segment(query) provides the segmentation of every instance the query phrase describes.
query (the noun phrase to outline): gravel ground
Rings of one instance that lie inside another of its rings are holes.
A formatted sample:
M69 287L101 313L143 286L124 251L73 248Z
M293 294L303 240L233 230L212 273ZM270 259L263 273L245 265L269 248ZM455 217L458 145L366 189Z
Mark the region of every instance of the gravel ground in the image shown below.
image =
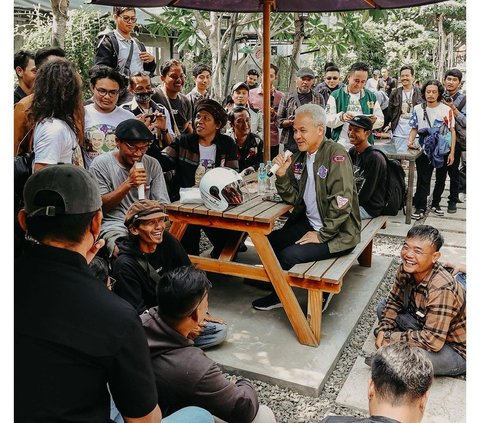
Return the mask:
M349 340L340 357L335 368L318 397L312 397L299 394L289 389L283 388L260 381L249 379L255 386L259 395L260 402L270 407L273 411L278 423L292 423L317 422L327 415L347 415L367 417L357 410L335 404L335 400L357 358L361 354L363 345L376 319L375 309L380 299L386 297L392 285L397 267L400 263L399 254L400 248L403 242L403 237L377 235L374 240L374 254L394 257L393 261L366 309L362 315L356 328ZM201 243L201 251L211 247L209 240L202 236ZM283 224L279 222L278 226Z

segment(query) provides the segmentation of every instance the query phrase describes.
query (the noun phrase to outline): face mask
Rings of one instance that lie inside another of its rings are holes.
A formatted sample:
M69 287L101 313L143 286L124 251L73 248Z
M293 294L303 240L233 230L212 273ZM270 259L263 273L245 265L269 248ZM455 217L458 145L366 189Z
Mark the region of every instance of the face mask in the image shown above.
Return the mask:
M153 94L153 91L149 91L151 92L139 93L135 93L135 99L137 103L144 104L149 103Z

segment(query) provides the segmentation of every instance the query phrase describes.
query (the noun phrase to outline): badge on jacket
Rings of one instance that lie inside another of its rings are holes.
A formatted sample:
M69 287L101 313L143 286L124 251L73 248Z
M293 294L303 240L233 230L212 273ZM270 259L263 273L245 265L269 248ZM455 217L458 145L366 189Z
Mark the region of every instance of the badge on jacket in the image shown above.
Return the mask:
M299 181L303 172L304 167L303 163L299 162L295 162L293 165L293 169L294 177Z
M322 179L324 179L326 178L328 173L328 169L323 165L321 165L317 172L318 176Z
M336 198L336 200L338 208L342 208L349 203L349 199L339 195L337 195Z

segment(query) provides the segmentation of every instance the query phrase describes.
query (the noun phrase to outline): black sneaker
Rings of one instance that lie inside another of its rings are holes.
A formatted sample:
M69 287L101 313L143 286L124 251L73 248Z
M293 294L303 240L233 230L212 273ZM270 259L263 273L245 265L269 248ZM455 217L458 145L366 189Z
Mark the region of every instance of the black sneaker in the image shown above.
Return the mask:
M418 220L423 218L425 213L425 210L423 209L416 209L414 213L411 214L411 218L415 220Z
M280 300L275 292L273 292L268 295L264 297L254 300L252 303L253 308L257 309L258 310L266 311L278 308L282 308L283 306Z
M324 292L323 294L322 305L322 312L325 312L334 294L332 293L328 293Z
M441 208L440 206L432 206L431 208L431 212L438 216L444 216L444 212Z
M456 203L449 203L447 208L447 212L451 214L456 213L457 211Z

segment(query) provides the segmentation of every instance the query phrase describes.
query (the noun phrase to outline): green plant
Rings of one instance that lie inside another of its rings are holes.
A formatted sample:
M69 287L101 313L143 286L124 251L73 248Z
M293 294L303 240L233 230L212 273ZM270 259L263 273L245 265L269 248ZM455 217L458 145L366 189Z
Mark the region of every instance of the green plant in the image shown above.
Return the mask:
M70 11L65 34L65 44L64 48L67 59L74 64L81 76L84 84L84 97L87 98L91 95L88 85L88 73L94 62L95 52L98 34L111 24L108 17L89 7L86 7ZM14 28L14 35L20 37L23 41L22 48L34 52L40 48L52 45L51 41L52 19L51 15L41 15L37 9L33 9L29 14L27 23Z

